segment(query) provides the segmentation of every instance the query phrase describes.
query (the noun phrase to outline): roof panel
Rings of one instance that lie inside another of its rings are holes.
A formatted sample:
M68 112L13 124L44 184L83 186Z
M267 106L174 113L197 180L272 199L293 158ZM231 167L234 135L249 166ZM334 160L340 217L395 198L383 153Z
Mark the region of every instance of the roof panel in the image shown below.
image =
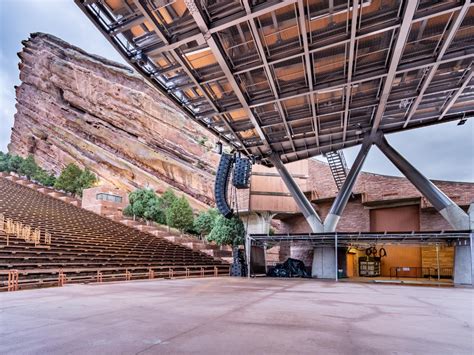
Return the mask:
M294 0L278 1L108 0L75 0L78 5L130 64L159 90L173 100L189 116L244 154L262 157L264 163L271 164L265 157L274 150L287 162L359 144L365 135L377 130L389 133L474 116L473 64L474 56L474 8L469 1L428 1L365 0L339 1Z

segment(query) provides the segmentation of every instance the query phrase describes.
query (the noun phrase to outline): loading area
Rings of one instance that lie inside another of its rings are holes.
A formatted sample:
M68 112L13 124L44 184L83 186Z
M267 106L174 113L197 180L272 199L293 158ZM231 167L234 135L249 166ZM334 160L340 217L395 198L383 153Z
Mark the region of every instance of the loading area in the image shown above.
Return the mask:
M283 262L289 257L303 261L308 277L344 281L390 283L446 286L468 284L472 273L472 235L467 231L431 232L385 233L320 233L277 235L251 235L248 239L248 255L250 274L254 276L265 275L272 275L272 269Z

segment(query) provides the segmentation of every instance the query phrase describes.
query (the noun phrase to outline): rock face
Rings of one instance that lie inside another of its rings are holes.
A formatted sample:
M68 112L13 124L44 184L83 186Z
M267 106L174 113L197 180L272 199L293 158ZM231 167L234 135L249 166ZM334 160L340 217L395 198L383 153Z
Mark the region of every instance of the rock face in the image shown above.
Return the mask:
M202 207L213 203L214 170L219 157L209 149L216 140L207 131L181 113L173 103L150 86L139 76L123 65L87 53L51 35L36 33L23 43L24 48L19 54L21 61L19 65L21 85L16 88L17 107L9 152L23 156L32 153L41 167L58 173L65 165L72 162L92 170L103 182L128 191L148 185L160 192L171 187L188 195L194 207Z

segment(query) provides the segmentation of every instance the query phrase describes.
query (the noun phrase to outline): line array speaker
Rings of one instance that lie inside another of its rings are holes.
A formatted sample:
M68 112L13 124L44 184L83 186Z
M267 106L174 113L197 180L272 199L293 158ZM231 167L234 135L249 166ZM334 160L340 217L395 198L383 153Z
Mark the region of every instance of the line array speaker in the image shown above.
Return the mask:
M252 165L249 159L237 156L235 159L232 182L234 187L238 189L245 189L249 188L250 184L250 177Z
M223 153L221 156L219 164L217 171L215 182L215 186L214 191L216 204L217 208L222 215L227 218L231 218L233 215L233 211L230 207L227 201L227 193L230 174L233 164L233 155Z

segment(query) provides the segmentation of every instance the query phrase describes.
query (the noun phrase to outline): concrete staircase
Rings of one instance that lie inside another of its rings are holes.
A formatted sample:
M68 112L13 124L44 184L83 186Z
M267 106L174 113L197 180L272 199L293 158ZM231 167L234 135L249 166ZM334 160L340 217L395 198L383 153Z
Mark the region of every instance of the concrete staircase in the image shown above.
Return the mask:
M190 235L183 235L176 229L150 222L150 223L134 220L132 218L124 216L120 214L103 215L110 219L141 231L151 234L155 236L164 238L174 243L180 244L188 248L204 253L213 257L221 259L232 264L232 249L228 246L219 246L213 243L208 243ZM10 174L2 172L0 176L4 177L9 180L28 187L49 196L69 203L76 206L81 207L81 200L71 196L66 193L47 187L41 185L14 174Z

